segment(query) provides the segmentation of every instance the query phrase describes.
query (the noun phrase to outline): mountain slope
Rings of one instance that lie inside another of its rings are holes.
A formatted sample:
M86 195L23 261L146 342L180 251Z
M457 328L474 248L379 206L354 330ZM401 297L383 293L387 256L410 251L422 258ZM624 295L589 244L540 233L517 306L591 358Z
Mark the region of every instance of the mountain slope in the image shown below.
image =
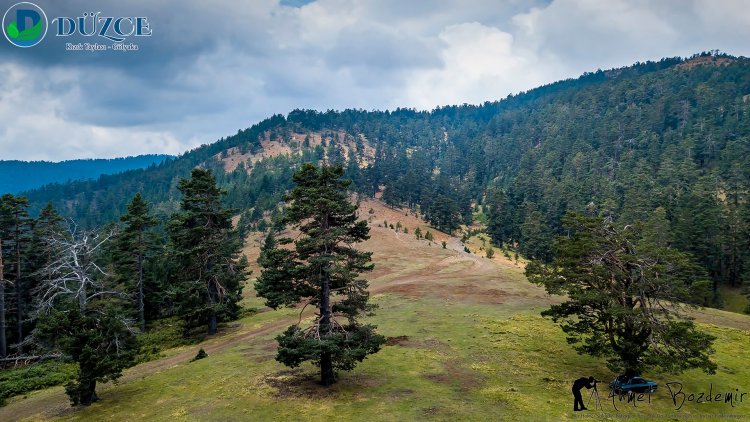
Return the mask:
M112 174L119 173L129 170L145 168L162 162L172 156L166 155L142 155L137 156L109 159L92 159L70 160L58 162L34 161L20 161L16 160L0 161L0 192L13 194L37 188L50 183L65 183L73 180L88 179L95 179L104 174Z
M384 188L383 201L419 209L433 225L447 231L469 222L480 203L488 219L488 230L496 242L513 246L525 257L550 260L552 238L563 231L560 220L568 210L601 215L623 224L643 222L664 233L664 241L695 256L715 283L736 286L750 278L750 199L750 169L745 158L750 156L750 59L704 54L688 59L674 58L592 73L539 88L495 102L480 105L446 106L426 113L405 109L384 112L356 110L317 112L296 109L287 116L275 116L210 145L204 146L154 168L44 188L28 194L37 209L50 200L64 213L89 226L115 220L135 192L142 192L164 219L177 208L176 182L196 166L211 168L227 192L226 203L240 211L242 230L254 228L266 213L274 214L291 182L293 168L304 161L342 163L356 190L370 196Z

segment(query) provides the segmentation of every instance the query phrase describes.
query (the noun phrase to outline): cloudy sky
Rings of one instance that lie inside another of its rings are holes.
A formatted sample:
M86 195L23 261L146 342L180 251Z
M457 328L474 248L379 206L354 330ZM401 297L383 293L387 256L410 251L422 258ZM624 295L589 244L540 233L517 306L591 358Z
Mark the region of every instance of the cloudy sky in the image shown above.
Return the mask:
M315 0L199 1L195 0L81 1L32 0L42 8L50 21L58 16L77 17L87 12L101 12L100 16L147 17L153 36L128 38L139 46L138 52L106 52L65 51L65 42L112 43L100 37L55 37L56 23L51 25L46 38L35 47L19 49L0 37L0 159L49 160L159 153L175 154L233 133L275 113L287 113L294 108L331 109L391 109L397 107L430 109L438 105L482 102L597 69L605 69L668 56L688 56L698 52L717 49L735 55L750 56L750 8L745 0L454 0ZM0 0L0 14L18 1Z

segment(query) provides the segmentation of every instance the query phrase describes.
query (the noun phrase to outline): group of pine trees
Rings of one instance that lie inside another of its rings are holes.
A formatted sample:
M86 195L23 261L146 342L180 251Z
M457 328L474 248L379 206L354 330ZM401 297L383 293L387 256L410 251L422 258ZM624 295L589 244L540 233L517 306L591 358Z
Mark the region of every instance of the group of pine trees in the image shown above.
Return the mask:
M51 204L35 220L28 217L26 198L7 195L2 198L4 252L0 256L0 288L14 287L7 292L19 295L15 302L0 297L1 317L21 322L16 331L0 330L3 348L8 331L13 349L11 359L18 360L25 346L31 358L44 354L69 359L78 364L77 379L65 386L72 404L89 404L97 399L96 383L117 379L127 367L135 363L139 346L137 338L154 319L175 316L183 321L186 336L199 327L206 327L209 335L217 333L219 322L238 318L247 262L241 255L242 237L231 221L235 211L223 206L222 193L210 171L198 168L177 185L182 195L180 210L163 225L152 215L149 205L139 193L133 197L118 224L86 229L60 217ZM270 228L258 262L264 269L254 286L270 307L294 306L303 301L319 309L308 328L295 323L279 336L278 361L294 367L308 360L321 367L321 381L325 386L335 382L337 370L349 370L383 345L386 338L375 333L375 327L359 322L361 316L376 308L368 302L367 282L358 275L372 269L371 254L354 249L351 245L369 238L367 221L357 221L356 206L350 203L342 167L305 165L293 175L296 187L291 191L283 217ZM275 233L288 225L299 229L305 236L295 241L293 250L283 246L293 242L287 238L276 240Z
M50 259L49 255L44 246L47 238L55 231L62 220L52 206L45 207L36 219L32 219L28 212L29 202L27 198L6 193L0 199L0 358L5 358L12 350L17 355L23 355L26 347L26 339L34 327L33 318L34 312L33 299L35 291L40 288L42 280L37 275Z
M3 195L0 205L0 359L15 360L60 355L79 364L78 377L65 387L73 404L89 404L96 399L96 383L118 378L123 369L133 364L138 350L137 334L146 330L148 321L164 317L177 317L183 321L186 336L202 325L210 335L216 333L219 322L237 318L247 262L240 255L242 241L231 221L233 212L222 204L222 193L210 171L198 168L192 171L190 178L181 180L179 186L182 197L179 210L163 226L151 213L149 205L139 193L133 197L119 223L98 227L84 227L71 220L64 220L50 204L34 219L29 216L27 199L21 196Z

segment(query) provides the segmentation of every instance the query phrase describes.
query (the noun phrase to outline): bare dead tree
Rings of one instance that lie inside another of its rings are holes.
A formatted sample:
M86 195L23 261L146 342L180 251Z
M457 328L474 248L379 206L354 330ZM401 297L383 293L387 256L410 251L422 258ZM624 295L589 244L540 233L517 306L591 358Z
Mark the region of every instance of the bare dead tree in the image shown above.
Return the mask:
M43 283L39 289L39 312L48 313L59 298L74 298L81 314L85 313L87 305L91 300L108 295L126 297L124 293L107 285L106 280L108 275L95 261L93 257L116 233L116 229L100 230L81 230L74 221L70 221L68 233L54 234L45 241L54 258L40 271L46 276Z
M39 322L35 333L38 341L53 351L57 351L78 363L79 367L77 380L66 384L66 391L73 405L81 404L87 405L97 400L96 384L116 379L122 375L122 370L133 363L137 347L135 336L136 332L128 313L119 307L118 303L128 303L128 295L113 286L112 279L96 261L99 252L116 233L115 229L82 230L71 220L67 233L53 234L46 239L46 245L53 259L42 269L43 281L37 293Z

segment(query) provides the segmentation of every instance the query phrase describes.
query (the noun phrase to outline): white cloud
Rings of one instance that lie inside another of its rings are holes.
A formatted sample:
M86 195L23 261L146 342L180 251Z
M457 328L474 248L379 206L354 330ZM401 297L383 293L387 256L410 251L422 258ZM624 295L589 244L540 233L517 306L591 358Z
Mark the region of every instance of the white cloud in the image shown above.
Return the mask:
M144 0L127 4L105 0L99 7L104 11L134 13L142 11L149 16L154 33L138 55L90 56L76 60L51 47L20 52L0 43L3 61L0 85L0 159L56 159L150 153L178 153L198 144L210 142L276 113L285 113L294 108L337 109L352 107L370 109L410 106L429 109L437 105L483 102L597 69L629 65L633 62L718 49L737 55L749 55L750 10L742 0L651 1L647 0L518 0L491 3L484 0L441 0L434 2L387 0L319 0L297 7L286 7L273 0L248 3L225 0L216 3L176 0L155 3ZM83 0L52 4L48 6L75 16Z
M531 88L545 81L543 73L536 71L537 59L529 52L517 50L514 46L514 37L509 33L474 22L448 26L440 33L439 38L444 44L441 54L443 66L437 69L415 71L406 87L406 95L396 101L423 109L431 109L438 105L469 103L477 103L501 98L512 92L524 87Z
M40 75L13 64L2 64L0 68L0 73L5 76L0 87L0 133L0 159L49 160L58 160L75 158L110 157L142 154L149 151L154 152L176 154L184 150L186 146L166 131L157 131L136 127L105 127L78 123L64 118L67 99L77 96L76 91L81 88L77 83L81 78L75 71L60 69L50 69Z

